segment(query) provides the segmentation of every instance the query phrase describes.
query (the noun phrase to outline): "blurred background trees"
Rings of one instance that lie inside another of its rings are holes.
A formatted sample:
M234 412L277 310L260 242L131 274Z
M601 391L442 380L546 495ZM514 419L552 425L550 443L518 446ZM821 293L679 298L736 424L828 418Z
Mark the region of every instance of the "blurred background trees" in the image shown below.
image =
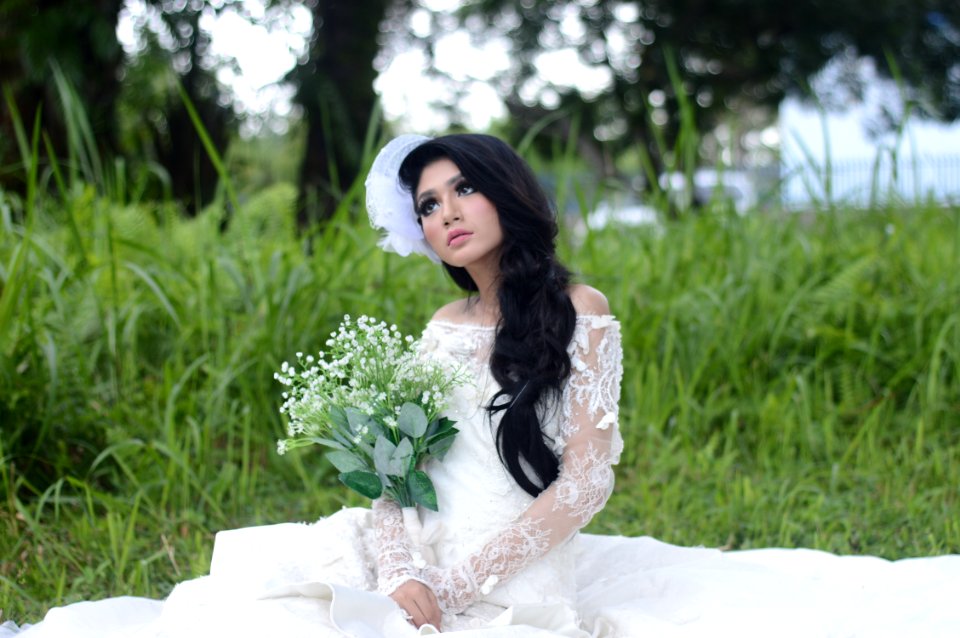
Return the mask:
M62 153L66 136L65 124L53 78L52 65L57 64L72 82L85 106L92 127L103 152L112 154L118 151L116 102L121 89L120 78L125 56L115 34L123 0L97 0L82 3L69 0L51 0L40 2L25 0L3 0L0 4L0 82L6 95L14 101L29 125L38 111L55 148ZM11 178L9 165L18 159L10 110L4 107L0 116L0 165L5 168L0 174L0 185L8 185Z
M147 18L135 22L139 46L125 52L116 35L124 0L96 0L92 2L0 0L0 78L7 98L29 125L37 112L57 154L63 152L66 131L52 70L57 65L79 94L101 153L125 157L137 171L147 197L173 196L192 215L216 198L216 172L177 87L193 105L214 147L224 156L248 115L224 81L223 69L240 74L236 61L213 53L209 25L216 16L232 12L250 22L268 26L299 7L308 9L313 23L294 67L280 81L291 89L293 106L288 127L299 139L297 218L301 226L328 217L359 174L367 135L381 132L374 86L378 71L397 51L419 47L426 55L424 74L442 75L435 63L438 40L460 29L478 43L500 38L509 49L510 64L485 80L501 94L509 116L499 129L516 141L535 130L534 142L545 145L574 136L581 155L600 176L617 176L617 158L640 149L648 162L647 178L696 163L717 161L718 132L761 128L774 120L777 106L786 95L807 93L810 78L830 63L838 66L835 82L853 96L863 93L863 78L852 70L864 58L901 83L901 96L915 113L950 121L960 115L960 4L943 0L889 0L868 4L847 0L797 2L672 0L478 1L453 5L427 0L216 0L138 0ZM16 189L19 157L12 126L12 110L6 104L0 117L0 185ZM545 80L539 66L544 56L560 54L603 80L584 87L573 65L566 81ZM463 79L447 75L448 95L423 96L423 101L448 101L462 91Z
M694 115L693 129L709 135L721 123L740 118L741 126L774 121L777 106L787 94L809 95L809 79L831 62L870 59L888 76L895 71L904 84L906 97L922 115L953 121L960 114L960 4L941 1L890 0L869 4L848 0L783 3L758 0L646 0L628 3L619 0L527 1L479 0L458 11L459 23L478 39L501 31L514 45L514 63L497 81L506 89L511 125L523 130L542 120L545 110L564 108L582 118L580 145L586 147L604 143L608 153L591 152L597 158L614 156L636 144L642 146L656 164L657 173L664 169L663 150L676 148L683 114ZM561 50L575 51L581 63L610 78L604 88L583 90L575 84L547 84L538 76L537 57ZM851 72L839 76L853 94L863 94L858 74ZM565 132L565 121L557 121L554 127ZM655 142L660 135L666 144Z
M376 100L373 86L376 75L374 61L379 50L380 24L391 4L390 0L315 0L311 5L313 29L305 61L290 72L286 77L296 88L294 100L302 108L306 125L306 144L299 171L297 215L300 228L307 226L312 213L321 219L330 215L345 192L356 179L360 171L365 137L374 115Z

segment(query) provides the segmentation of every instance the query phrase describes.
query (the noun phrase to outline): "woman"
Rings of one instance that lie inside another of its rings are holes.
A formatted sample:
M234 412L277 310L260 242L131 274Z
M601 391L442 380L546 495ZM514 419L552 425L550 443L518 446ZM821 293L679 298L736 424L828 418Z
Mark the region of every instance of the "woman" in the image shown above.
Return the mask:
M404 255L416 252L443 263L455 282L471 294L438 310L423 332L422 353L469 375L470 382L454 390L448 411L461 430L444 460L427 465L437 491L440 512L422 511L423 546L410 541L396 505L377 500L371 510L348 508L313 525L284 524L218 533L210 575L180 584L165 602L117 598L58 609L17 638L274 636L427 636L439 627L467 638L677 636L953 636L960 625L960 556L890 562L870 557L841 557L808 550L761 550L725 553L712 549L675 547L647 538L605 537L576 533L606 503L622 444L617 422L621 359L619 329L602 294L584 285L574 285L554 254L555 225L546 199L527 165L505 144L489 136L459 135L433 139L402 135L380 151L366 184L372 225L385 231L381 246ZM17 632L0 627L0 638Z
M428 623L441 627L441 610L456 623L455 614L480 615L473 603L482 600L504 607L551 602L572 610L575 603L574 547L565 542L604 505L614 481L611 468L623 446L615 425L621 372L619 330L601 293L584 285L570 285L570 274L554 256L557 227L547 199L529 167L502 141L486 135L454 135L432 140L407 135L388 144L375 164L368 186L374 223L387 227L381 216L414 214L424 240L414 245L439 258L458 286L474 294L437 310L422 339L430 353L455 365L471 364L473 383L452 402L462 432L448 458L428 468L438 487L440 514L425 512L426 524L457 531L453 538L436 540L441 564L416 570L394 506L379 501L374 508L380 533L380 590L390 594L418 626ZM377 179L381 173L389 180L400 157L397 173L406 198L380 203ZM465 350L456 343L466 334L471 342ZM463 481L464 473L476 477L476 482ZM457 542L467 538L482 540L478 543Z

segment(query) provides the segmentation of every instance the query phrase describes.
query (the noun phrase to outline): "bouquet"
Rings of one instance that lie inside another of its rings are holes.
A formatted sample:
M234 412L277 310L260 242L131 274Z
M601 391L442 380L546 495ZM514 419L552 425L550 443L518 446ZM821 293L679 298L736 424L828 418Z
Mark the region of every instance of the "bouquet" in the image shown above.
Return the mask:
M418 358L414 338L401 335L396 326L365 316L354 321L346 314L338 329L326 342L326 350L315 356L297 353L297 365L283 364L274 377L287 388L280 412L288 416L288 438L279 440L276 448L281 455L289 449L317 444L331 449L325 455L339 471L339 480L349 488L371 499L385 495L405 509L420 505L438 511L437 496L431 480L418 466L429 457L442 459L450 447L457 432L453 421L441 416L449 390L462 381L459 373L452 374L436 363Z

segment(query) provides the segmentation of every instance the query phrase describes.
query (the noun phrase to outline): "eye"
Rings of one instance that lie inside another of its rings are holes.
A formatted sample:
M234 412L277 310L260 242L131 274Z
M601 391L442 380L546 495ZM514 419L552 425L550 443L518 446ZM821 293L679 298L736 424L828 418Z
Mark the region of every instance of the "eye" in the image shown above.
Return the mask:
M419 203L416 211L419 217L423 217L428 216L436 210L438 206L438 204L436 200L432 198L426 198Z
M456 191L459 196L464 196L472 194L477 192L475 188L467 182L461 182L456 186Z

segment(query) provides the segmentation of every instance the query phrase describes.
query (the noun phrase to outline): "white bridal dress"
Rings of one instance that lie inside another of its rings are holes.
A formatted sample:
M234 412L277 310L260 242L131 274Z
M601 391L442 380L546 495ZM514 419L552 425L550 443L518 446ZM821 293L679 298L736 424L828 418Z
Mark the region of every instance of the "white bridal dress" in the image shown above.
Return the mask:
M17 629L11 622L0 628L0 638L173 638L252 637L315 638L327 636L401 637L436 634L434 627L413 628L385 594L412 576L432 586L444 609L442 631L466 638L681 636L793 637L960 636L960 555L891 562L871 557L841 557L817 551L771 549L733 552L672 546L647 537L631 538L582 534L577 531L604 505L612 486L612 471L623 445L616 424L622 363L619 325L611 316L580 316L570 350L573 370L560 402L544 415L545 431L561 461L561 476L535 500L520 489L504 470L495 451L492 429L482 408L497 390L485 363L494 334L491 328L432 321L421 340L424 353L469 373L470 383L454 391L449 412L461 431L444 461L427 467L438 492L440 513L420 511L423 527L419 543L409 542L400 510L385 502L375 502L373 509L345 509L314 524L282 524L219 532L209 575L179 584L165 601L117 598L53 608L39 625Z

